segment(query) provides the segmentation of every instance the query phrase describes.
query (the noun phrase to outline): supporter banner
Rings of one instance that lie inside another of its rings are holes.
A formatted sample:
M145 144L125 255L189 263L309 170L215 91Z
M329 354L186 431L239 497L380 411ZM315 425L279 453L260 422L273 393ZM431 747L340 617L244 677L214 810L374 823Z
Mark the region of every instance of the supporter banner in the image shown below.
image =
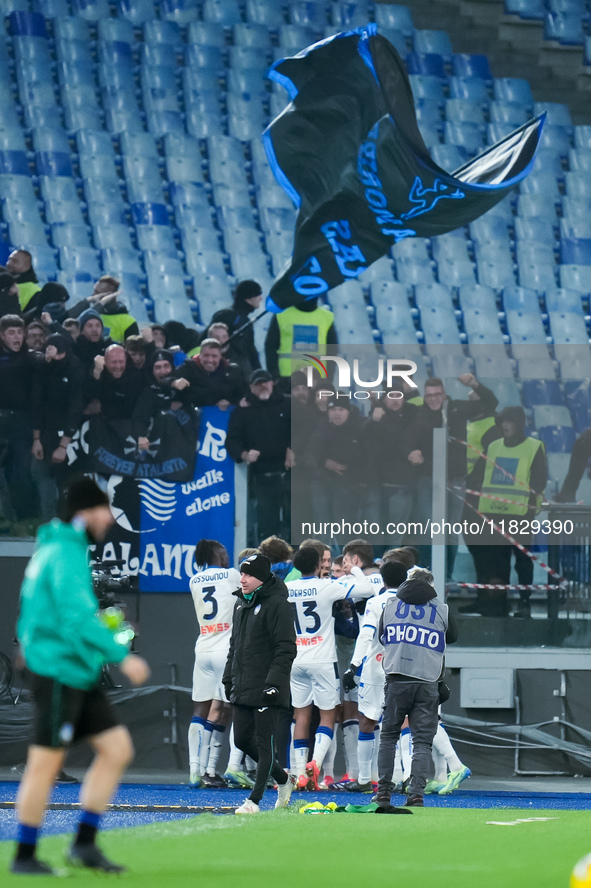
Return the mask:
M183 410L162 412L156 417L150 436L150 448L146 451L138 451L136 439L132 436L129 420L110 420L97 416L90 419L87 438L89 455L95 472L104 474L108 472L128 477L161 479L170 482L191 480L194 474L197 437L197 424L194 417Z
M443 170L432 160L418 128L412 92L403 61L387 38L377 34L375 24L330 37L272 66L268 76L286 88L292 103L268 126L263 138L269 162L279 183L299 209L292 261L271 287L267 308L276 312L319 295L362 273L401 239L413 236L430 237L457 229L487 212L527 175L532 167L545 115L532 120L453 173Z
M140 592L187 592L189 580L194 572L193 552L197 541L203 537L216 539L226 545L232 562L234 531L234 464L224 447L230 413L215 407L207 407L202 409L199 439L199 451L194 474L191 480L174 484L157 478L138 481L140 504L139 569Z

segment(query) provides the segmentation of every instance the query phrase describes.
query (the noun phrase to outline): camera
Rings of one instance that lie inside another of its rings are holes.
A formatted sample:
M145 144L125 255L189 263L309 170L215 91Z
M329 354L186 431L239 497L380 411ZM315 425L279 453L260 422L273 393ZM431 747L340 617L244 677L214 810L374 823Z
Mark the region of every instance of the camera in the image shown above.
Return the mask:
M136 592L138 587L138 577L121 574L121 569L125 562L121 561L92 561L91 566L93 588L101 610L111 607L125 608L125 602L120 600L121 595L132 592Z

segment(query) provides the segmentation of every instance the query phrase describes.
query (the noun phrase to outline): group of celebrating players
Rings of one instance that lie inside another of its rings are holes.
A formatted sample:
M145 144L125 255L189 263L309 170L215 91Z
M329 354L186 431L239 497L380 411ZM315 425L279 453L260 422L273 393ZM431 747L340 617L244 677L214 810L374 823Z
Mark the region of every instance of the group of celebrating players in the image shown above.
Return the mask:
M418 552L412 546L389 550L376 563L370 543L359 539L348 542L334 560L329 546L318 540L305 540L291 558L291 547L275 536L262 542L258 550L248 549L238 555L239 566L258 552L270 555L271 567L285 582L296 629L297 656L292 664L290 682L292 709L285 711L285 723L277 728L276 753L279 764L289 772L294 787L300 790L327 790L369 793L375 792L380 725L384 696L383 650L378 631L380 617L388 599L416 568ZM197 788L252 788L257 765L234 743L231 709L222 681L230 644L233 615L241 578L240 570L230 566L227 550L219 541L203 539L198 544L194 555L198 570L189 583L199 625L193 679L194 714L189 729L190 784ZM441 722L433 742L433 777L424 791L444 795L454 790L471 773L457 755ZM394 781L401 792L405 792L412 756L412 736L405 726L397 748ZM335 782L338 725L341 725L346 774ZM223 777L218 773L224 735L230 725L230 754Z

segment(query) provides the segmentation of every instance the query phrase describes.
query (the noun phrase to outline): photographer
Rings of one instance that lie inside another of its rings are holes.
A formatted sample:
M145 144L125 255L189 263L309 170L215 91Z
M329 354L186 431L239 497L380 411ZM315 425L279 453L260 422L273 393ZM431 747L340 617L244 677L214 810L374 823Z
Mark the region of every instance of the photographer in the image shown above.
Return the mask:
M87 561L88 544L103 540L114 520L107 496L91 479L82 478L70 484L65 497L64 522L55 520L40 529L35 551L27 569L21 591L20 614L17 633L25 663L30 674L35 712L34 739L28 750L27 763L17 797L18 847L10 870L15 874L52 875L51 867L36 858L37 838L50 792L65 759L67 749L74 740L86 739L96 754L93 763L86 774L81 789L81 818L75 840L69 851L69 860L73 864L104 872L122 872L124 868L108 860L94 843L100 819L116 789L123 771L132 759L133 747L129 732L121 725L99 685L102 668L106 663L116 663L134 686L144 683L150 674L145 660L128 652L128 636L103 624L97 614L97 602Z

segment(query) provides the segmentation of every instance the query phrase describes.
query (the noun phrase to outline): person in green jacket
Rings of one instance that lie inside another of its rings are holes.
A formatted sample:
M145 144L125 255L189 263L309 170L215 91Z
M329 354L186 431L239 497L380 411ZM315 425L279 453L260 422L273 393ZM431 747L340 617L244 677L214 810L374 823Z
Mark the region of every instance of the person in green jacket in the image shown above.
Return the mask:
M105 872L121 872L124 868L108 860L94 843L100 818L116 789L122 773L134 755L130 733L119 722L99 684L103 665L115 662L133 685L140 685L150 676L146 661L129 651L129 635L119 627L109 628L99 616L88 560L88 544L103 540L114 520L107 496L90 478L73 479L66 492L62 522L56 519L39 529L35 551L27 566L22 586L17 633L23 659L30 676L34 703L34 735L17 798L18 844L10 870L15 874L54 875L54 870L36 857L37 838L49 795L71 742L87 739L96 756L84 779L80 799L82 811L78 831L68 856L69 863Z

